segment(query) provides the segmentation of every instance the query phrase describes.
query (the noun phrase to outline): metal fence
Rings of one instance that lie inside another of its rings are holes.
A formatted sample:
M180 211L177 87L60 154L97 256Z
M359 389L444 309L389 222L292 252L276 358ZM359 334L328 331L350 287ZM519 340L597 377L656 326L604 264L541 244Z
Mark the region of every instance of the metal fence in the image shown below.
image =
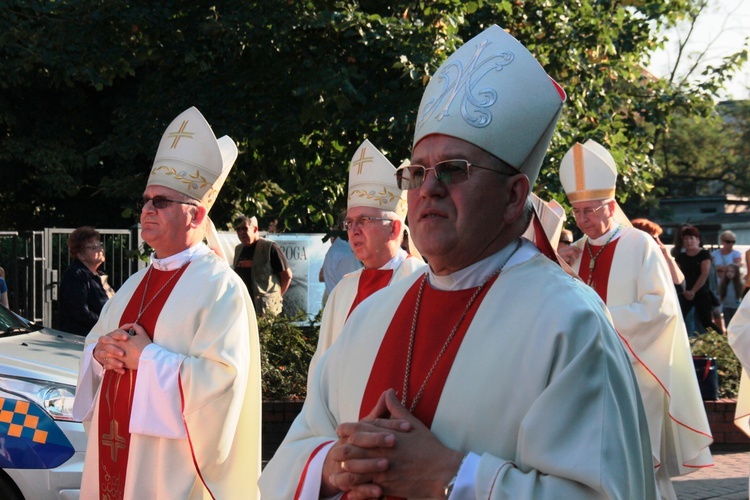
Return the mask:
M74 228L49 228L42 231L15 232L9 231L0 231L0 267L4 267L9 291L9 304L11 309L26 318L50 327L56 326L57 291L62 273L70 263L71 257L68 251L67 240ZM102 268L108 276L108 281L115 290L131 275L146 264L137 258L142 242L140 235L140 225L129 229L98 229L105 247L105 262Z

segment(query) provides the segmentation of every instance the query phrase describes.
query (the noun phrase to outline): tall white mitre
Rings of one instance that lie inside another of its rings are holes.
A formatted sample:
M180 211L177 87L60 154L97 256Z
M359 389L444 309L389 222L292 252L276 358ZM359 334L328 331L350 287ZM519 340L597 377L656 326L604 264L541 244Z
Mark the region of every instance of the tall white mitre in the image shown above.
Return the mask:
M172 121L163 135L158 147L147 185L159 185L173 189L202 203L208 212L212 206L238 155L238 150L232 138L224 136L217 140L210 126L198 109L191 107Z
M560 164L559 177L563 188L571 204L583 202L615 199L617 172L616 162L609 151L596 141L589 139L584 144L576 143L565 154ZM615 202L614 218L620 224L630 226L630 221L624 213L618 203Z
M577 142L564 156L561 162L559 173L560 181L570 202L574 203L609 199L614 198L617 178L617 169L614 159L608 150L594 140L590 139L583 144Z
M513 37L497 25L493 25L463 45L444 62L429 82L420 105L413 145L428 135L437 134L452 136L469 142L496 156L528 177L532 186L536 180L566 97L561 87L550 77L527 49Z
M406 192L401 190L397 185L395 176L396 168L369 140L365 139L354 154L350 163L349 172L347 209L358 207L371 207L394 212L403 219L407 212Z

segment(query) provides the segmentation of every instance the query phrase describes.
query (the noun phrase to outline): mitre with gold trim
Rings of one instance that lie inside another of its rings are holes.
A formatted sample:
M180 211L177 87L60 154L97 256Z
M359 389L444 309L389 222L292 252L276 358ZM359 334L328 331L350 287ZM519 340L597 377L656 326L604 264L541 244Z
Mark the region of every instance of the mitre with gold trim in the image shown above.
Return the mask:
M369 140L365 139L353 156L349 168L348 196L347 209L358 207L371 207L394 212L402 218L406 217L407 209L406 192L401 190L397 185L395 176L396 168Z
M206 210L210 210L238 155L238 150L232 138L224 136L217 140L210 126L198 109L191 107L172 121L164 133L158 147L147 185L158 185L170 188L202 203Z

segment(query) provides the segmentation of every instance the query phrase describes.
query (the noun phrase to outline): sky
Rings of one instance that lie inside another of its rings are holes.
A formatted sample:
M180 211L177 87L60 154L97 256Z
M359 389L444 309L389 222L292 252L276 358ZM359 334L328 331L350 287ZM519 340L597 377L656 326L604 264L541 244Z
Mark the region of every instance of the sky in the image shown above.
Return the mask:
M724 56L740 50L746 42L746 38L750 37L750 0L709 0L708 6L699 18L696 29L691 36L687 49L688 54L700 52L708 48L705 61L716 63ZM686 26L682 25L667 33L669 38L664 50L655 53L648 68L655 75L660 77L668 75L676 59L678 41L685 38ZM748 62L729 84L722 96L725 99L750 99L750 62ZM688 61L682 61L681 68L686 67Z

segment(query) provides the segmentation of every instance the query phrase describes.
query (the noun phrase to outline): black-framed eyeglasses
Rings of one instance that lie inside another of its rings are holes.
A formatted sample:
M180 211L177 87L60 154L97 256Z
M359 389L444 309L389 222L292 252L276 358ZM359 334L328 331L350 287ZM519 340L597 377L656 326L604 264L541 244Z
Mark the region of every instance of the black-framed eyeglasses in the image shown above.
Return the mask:
M363 216L356 219L347 219L342 222L342 229L346 231L352 230L356 228L357 226L362 227L371 224L376 221L390 221L394 220L389 218L377 217Z
M724 240L724 243L730 244L734 244L736 243L735 240Z
M104 244L101 242L99 243L93 244L84 246L85 249L96 250L101 250L104 248Z
M171 203L175 203L192 206L199 206L194 203L177 200L170 199L162 196L156 196L152 198L146 197L145 196L141 202L136 203L136 207L140 212L150 201L153 207L158 210L167 208Z
M472 168L476 168L493 172L504 175L515 175L521 173L509 166L508 167L513 172L506 172L492 168L488 168L471 163L467 160L463 159L451 159L438 162L433 167L427 167L420 165L408 165L397 168L396 175L398 188L404 190L418 189L422 186L429 170L434 170L437 180L446 185L451 185L460 183L468 180Z

